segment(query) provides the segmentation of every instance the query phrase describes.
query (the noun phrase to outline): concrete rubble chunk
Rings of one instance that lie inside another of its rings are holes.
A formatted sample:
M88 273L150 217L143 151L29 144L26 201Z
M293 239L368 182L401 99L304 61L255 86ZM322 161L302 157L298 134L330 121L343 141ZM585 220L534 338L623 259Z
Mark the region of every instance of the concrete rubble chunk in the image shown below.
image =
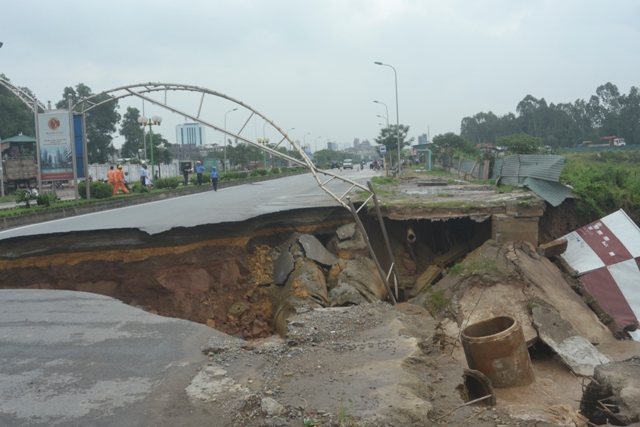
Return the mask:
M353 304L357 305L386 299L387 293L381 278L376 269L374 262L368 258L359 256L354 259L347 261L343 270L338 274L336 282L329 292L329 297L332 306L340 306Z
M275 399L268 397L262 399L261 404L261 408L264 413L268 416L279 416L283 414L286 410L282 404L278 403Z
M340 240L350 239L354 236L356 229L356 224L354 223L349 223L351 224L347 224L340 227L336 230L336 234Z
M302 246L306 257L324 266L329 267L335 263L338 259L337 257L329 252L315 236L306 234L299 237L298 241Z
M285 284L290 274L294 268L294 259L288 247L286 251L285 249L276 260L274 267L274 284L281 286Z
M559 239L539 246L537 252L542 256L548 258L557 256L561 255L566 251L568 244L567 239Z
M580 405L580 411L594 425L640 425L640 356L634 356L631 358L623 361L604 364L596 367L593 380L584 390ZM599 404L599 401L607 405L606 408Z
M592 376L596 366L610 362L610 359L601 353L587 340L578 334L570 323L562 318L557 310L553 307L547 304L541 303L543 305L536 305L532 310L533 324L537 331L540 339L554 350L575 374L585 376Z

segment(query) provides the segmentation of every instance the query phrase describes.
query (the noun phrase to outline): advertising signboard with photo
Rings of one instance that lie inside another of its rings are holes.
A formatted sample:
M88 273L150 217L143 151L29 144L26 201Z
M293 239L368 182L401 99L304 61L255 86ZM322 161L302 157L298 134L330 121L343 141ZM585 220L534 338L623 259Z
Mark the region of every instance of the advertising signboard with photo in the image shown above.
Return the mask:
M69 111L63 110L52 110L38 115L38 137L41 171L41 179L45 181L73 179L72 146Z

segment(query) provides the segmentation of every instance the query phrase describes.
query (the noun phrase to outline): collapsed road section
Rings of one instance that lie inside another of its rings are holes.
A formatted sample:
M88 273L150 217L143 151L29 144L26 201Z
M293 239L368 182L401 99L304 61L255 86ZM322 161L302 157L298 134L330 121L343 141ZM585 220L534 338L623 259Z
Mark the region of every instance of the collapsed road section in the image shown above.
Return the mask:
M194 405L211 404L242 425L262 425L267 418L277 425L299 425L300 419L320 422L326 415L330 426L342 416L360 422L430 425L473 419L474 425L536 425L538 419L556 425L588 425L587 416L614 422L605 409L619 411L624 422L636 420L637 407L630 398L636 383L621 382L581 395L590 378L625 368L602 369L638 355L637 342L616 340L609 329L572 288L570 279L547 257L539 254L537 225L545 206L526 201L494 212L478 206L443 207L421 212L410 206L397 210L385 209L391 252L401 277L397 292L398 308L382 302L389 296L350 213L342 208L309 209L266 215L248 221L176 229L153 235L127 229L6 239L2 243L2 288L60 289L92 292L110 296L153 313L200 322L229 335L209 343L201 349L211 362L185 391ZM520 338L519 344L500 347L510 349L505 358L499 357L493 367L513 360L512 369L483 373L483 360L471 361L464 351L464 336L490 342L495 335ZM385 254L383 239L374 216L359 214L384 269L393 262ZM501 412L492 412L465 403L492 404ZM488 319L498 319L496 328L475 327ZM261 367L262 372L247 371L248 364ZM554 245L546 247L547 256L554 254ZM525 372L524 381L514 378Z

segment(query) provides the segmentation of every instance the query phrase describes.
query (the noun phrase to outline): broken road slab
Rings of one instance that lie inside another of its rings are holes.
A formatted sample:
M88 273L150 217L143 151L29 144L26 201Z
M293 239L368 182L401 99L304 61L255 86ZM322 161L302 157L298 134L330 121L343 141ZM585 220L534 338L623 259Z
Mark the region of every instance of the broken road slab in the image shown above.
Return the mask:
M532 314L533 324L538 333L539 339L552 348L569 367L572 371L578 375L587 376L592 376L596 366L610 362L610 359L601 353L588 341L577 333L570 323L562 318L557 310L548 304L540 303L540 305L536 304L532 309Z
M77 426L152 425L156 423L178 425L165 410L184 421L194 422L202 414L185 406L184 390L206 357L200 353L199 347L212 335L225 335L201 324L154 315L109 297L81 292L46 290L0 290L0 425L5 427L48 426Z

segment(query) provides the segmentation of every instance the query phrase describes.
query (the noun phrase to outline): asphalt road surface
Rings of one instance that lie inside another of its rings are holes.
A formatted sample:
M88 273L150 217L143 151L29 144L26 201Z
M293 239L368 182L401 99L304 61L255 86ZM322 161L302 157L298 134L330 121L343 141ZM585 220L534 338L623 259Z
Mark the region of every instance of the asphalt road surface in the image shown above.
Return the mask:
M203 425L194 419L198 414L190 411L184 390L207 359L199 350L209 337L222 334L206 326L182 320L157 316L108 297L80 292L44 290L0 290L0 425L4 427L49 426L99 426ZM174 418L175 423L166 424L168 418Z
M53 233L105 229L138 228L150 234L155 234L177 227L191 227L204 224L246 220L264 214L300 208L332 206L339 204L321 189L311 174L306 174L221 189L216 192L212 191L122 208L13 228L0 232L0 240L13 237ZM374 171L367 169L362 171L354 170L346 170L340 173L344 176L364 185L375 175ZM333 180L326 186L339 197L349 189L350 185L338 180ZM329 178L323 176L323 182Z

